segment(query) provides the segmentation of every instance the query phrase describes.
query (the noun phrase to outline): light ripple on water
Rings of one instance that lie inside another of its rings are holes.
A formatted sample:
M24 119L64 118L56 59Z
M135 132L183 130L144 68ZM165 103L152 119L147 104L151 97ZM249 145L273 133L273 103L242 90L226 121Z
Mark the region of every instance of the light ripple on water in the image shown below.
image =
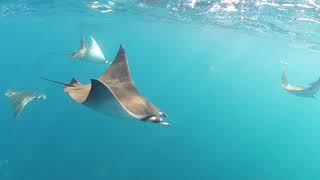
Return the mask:
M103 12L107 9L111 12L115 13L120 10L127 13L144 15L150 18L158 17L162 21L189 22L202 25L210 25L239 30L245 33L249 31L259 33L276 33L287 37L291 43L305 43L302 47L318 51L320 48L320 38L317 34L319 27L320 20L319 13L320 6L315 0L301 1L286 0L282 1L262 0L258 1L252 0L221 0L217 1L209 0L193 0L185 1L181 0L175 1L142 0L138 1L113 1L113 6L104 7L105 1L88 1L87 4L98 4L102 8L97 11ZM128 11L123 11L124 8Z
M146 19L171 22L193 23L197 25L208 25L231 29L239 30L245 33L250 31L258 34L265 33L276 33L286 37L293 43L305 43L309 46L303 46L316 50L320 50L320 36L318 35L320 24L319 9L320 11L320 3L314 0L257 0L177 0L173 1L165 0L137 0L133 1L129 0L89 0L81 2L74 0L63 1L63 3L49 0L45 1L33 1L22 0L18 1L6 1L0 2L0 16L9 16L30 15L40 13L48 13L53 12L51 8L63 9L64 4L68 2L69 9L59 12L63 13L67 12L72 13L86 13L95 12L107 15L111 13L122 13L142 17Z

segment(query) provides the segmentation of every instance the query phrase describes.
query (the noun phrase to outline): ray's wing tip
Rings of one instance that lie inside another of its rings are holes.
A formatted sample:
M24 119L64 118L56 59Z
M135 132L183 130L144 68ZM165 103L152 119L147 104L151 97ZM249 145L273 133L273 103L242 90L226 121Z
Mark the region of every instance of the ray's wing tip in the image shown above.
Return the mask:
M47 100L47 95L43 94L42 94L37 98L43 100Z
M14 113L13 115L13 119L17 119L18 118L20 113Z
M6 90L6 92L4 94L5 96L10 97L12 95L12 91L10 90Z
M119 51L119 53L124 54L125 54L125 49L123 44L120 44Z
M92 79L94 78L90 79L91 85L91 90L90 91L94 88L102 84L105 86L108 86L106 84L102 82L98 79Z

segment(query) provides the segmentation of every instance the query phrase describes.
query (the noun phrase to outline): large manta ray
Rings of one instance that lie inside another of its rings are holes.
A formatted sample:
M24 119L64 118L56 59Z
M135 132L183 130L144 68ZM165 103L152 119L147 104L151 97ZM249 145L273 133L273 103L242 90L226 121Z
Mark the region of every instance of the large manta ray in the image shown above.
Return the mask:
M297 96L304 97L309 97L314 98L316 93L319 91L320 87L320 79L314 82L309 84L311 86L307 87L291 85L288 82L286 75L285 65L283 65L282 72L282 76L281 87L286 91Z
M33 100L38 99L46 99L46 95L35 92L25 92L27 91L16 92L9 90L7 90L7 91L5 94L9 99L13 107L14 111L14 117L18 117L26 105Z
M91 84L82 84L73 78L68 84L50 80L45 78L47 80L64 85L64 91L69 94L70 97L77 102L97 111L107 115L126 116L130 116L143 121L147 121L164 125L169 126L170 124L162 119L162 117L167 117L167 115L161 111L138 92L131 78L130 72L126 55L124 48L121 45L120 48L115 59L109 68L97 79L91 79Z

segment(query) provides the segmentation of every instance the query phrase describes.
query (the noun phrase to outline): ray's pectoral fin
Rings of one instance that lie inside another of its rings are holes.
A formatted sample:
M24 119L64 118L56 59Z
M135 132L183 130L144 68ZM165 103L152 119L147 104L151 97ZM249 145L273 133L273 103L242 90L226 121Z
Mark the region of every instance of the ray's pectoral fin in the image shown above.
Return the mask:
M119 49L115 59L109 69L99 77L99 80L105 84L115 97L124 109L133 117L144 121L148 121L165 125L170 125L167 123L160 117L166 117L167 115L159 110L158 108L141 95L135 86L132 80L128 63L124 47L121 45Z
M91 41L91 45L89 49L88 55L90 56L88 57L99 59L105 61L107 63L109 62L107 61L106 60L103 53L102 53L101 49L95 39L91 36L90 37Z
M109 80L116 80L120 82L132 82L132 81L128 64L125 51L123 46L121 45L119 49L115 59L112 63L110 67L106 70L106 72L102 74L99 78L99 80L100 80L107 84Z
M98 80L92 79L91 80L91 88L86 100L82 103L92 109L107 115L120 116L126 116L127 113L118 101L117 99L107 86Z
M80 58L80 59L85 57L87 53L88 50L87 47L86 43L83 36L82 38L81 36L80 45L79 49L75 52L71 53L70 57L76 59Z
M28 102L25 98L26 97L24 97L19 93L8 90L8 91L4 94L8 97L11 104L13 108L14 112L14 117L18 117L21 112L25 106Z
M313 96L319 91L320 87L320 79L318 79L318 80L314 82L309 84L311 86L307 88L306 87L306 91L312 95Z
M320 77L317 81L310 83L308 84L311 86L320 86Z
M83 49L86 48L86 45L84 37L81 37L80 44L80 45L79 49Z

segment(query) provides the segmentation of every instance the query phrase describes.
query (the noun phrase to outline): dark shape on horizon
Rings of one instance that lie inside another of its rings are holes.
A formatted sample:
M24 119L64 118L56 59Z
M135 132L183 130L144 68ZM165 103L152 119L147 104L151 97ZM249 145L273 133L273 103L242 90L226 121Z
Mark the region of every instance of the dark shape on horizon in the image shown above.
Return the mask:
M9 98L9 100L12 105L14 112L13 114L15 118L19 116L26 105L33 100L38 99L46 99L46 95L35 92L25 92L27 91L15 92L10 90L6 90L8 91L4 94Z
M91 84L82 84L73 78L70 83L62 83L44 78L46 80L64 85L64 91L69 94L70 97L77 102L97 111L107 115L126 117L133 117L143 121L147 121L164 125L169 126L170 124L162 119L163 117L167 117L167 115L161 111L138 92L131 78L130 72L126 55L124 48L121 45L120 48L115 59L109 68L97 79L91 79Z
M285 63L283 63L282 72L282 76L281 87L286 91L290 93L300 97L304 97L315 98L315 94L319 91L320 87L320 78L316 81L312 83L309 84L309 87L298 86L290 85L288 82L286 75Z

